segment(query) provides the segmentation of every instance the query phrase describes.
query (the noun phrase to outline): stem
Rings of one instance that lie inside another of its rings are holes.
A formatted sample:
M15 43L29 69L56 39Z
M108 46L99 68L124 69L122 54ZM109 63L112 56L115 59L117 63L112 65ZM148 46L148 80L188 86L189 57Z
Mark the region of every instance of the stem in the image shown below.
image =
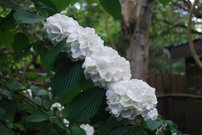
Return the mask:
M18 92L15 91L14 94L15 94L20 97L21 97L22 100L32 106L32 107L37 109L41 112L47 115L48 116L49 116L47 112L40 108L41 107L37 105L31 100L22 94Z
M202 62L200 60L199 56L197 54L196 50L195 50L192 38L191 31L192 17L193 11L195 6L198 1L199 0L194 0L194 1L190 10L190 12L188 20L187 37L188 36L190 50L193 57L197 65L202 69Z
M31 100L22 94L18 92L15 91L14 94L15 94L21 98L22 100L30 105L34 108L35 108L41 112L49 117L49 115L46 111L36 104ZM49 122L50 124L55 127L56 130L61 134L66 133L66 129L65 131L64 126L63 124L63 128L60 128L57 124L53 123L50 121ZM60 122L62 122L62 119L61 119L57 117Z

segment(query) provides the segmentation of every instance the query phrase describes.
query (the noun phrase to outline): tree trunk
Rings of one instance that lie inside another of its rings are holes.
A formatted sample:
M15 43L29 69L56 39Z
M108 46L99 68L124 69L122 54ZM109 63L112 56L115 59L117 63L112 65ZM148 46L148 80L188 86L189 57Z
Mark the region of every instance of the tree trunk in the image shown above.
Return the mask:
M126 45L127 53L127 57L129 60L131 64L132 79L133 78L142 79L146 81L147 81L148 77L148 47L149 29L151 24L152 14L153 0L121 0L122 14L122 28L124 39L124 44Z

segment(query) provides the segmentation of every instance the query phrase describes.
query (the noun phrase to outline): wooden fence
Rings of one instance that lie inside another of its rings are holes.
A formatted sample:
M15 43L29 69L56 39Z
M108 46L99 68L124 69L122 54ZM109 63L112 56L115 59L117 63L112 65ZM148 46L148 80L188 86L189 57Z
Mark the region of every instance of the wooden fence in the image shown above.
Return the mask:
M192 135L202 135L202 96L200 95L188 94L187 90L186 81L186 76L182 75L177 75L157 74L150 74L148 83L153 87L156 88L156 93L158 97L158 106L159 113L163 115L167 119L173 120L175 122L179 125L181 131L185 132L183 133L188 133Z
M186 93L186 80L185 75L177 75L161 74L151 74L150 72L149 77L148 83L153 87L156 88L156 94L160 96L160 95L169 94Z

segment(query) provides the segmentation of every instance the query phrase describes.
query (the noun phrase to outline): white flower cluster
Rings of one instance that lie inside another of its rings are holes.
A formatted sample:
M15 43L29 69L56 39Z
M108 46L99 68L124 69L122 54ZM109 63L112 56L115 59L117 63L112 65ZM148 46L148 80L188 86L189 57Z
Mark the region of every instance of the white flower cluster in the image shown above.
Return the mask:
M96 34L94 29L92 28L87 28L89 27L84 28L80 26L81 27L78 27L76 32L71 34L68 38L66 42L67 42L66 52L68 52L72 58L73 60L84 59L85 59L85 57L92 54L92 52L96 50L101 50L99 49L105 45L102 44L104 44L103 40L101 40L99 36Z
M84 59L86 56L91 54L92 52L93 51L98 49L101 47L103 47L103 43L104 43L97 34L96 34L94 29L92 28L87 28L89 27L84 28L79 25L77 21L76 21L72 18L64 15L58 14L56 14L52 16L48 18L47 17L47 21L44 25L44 28L47 34L47 36L53 43L57 43L61 41L65 38L67 38L66 43L67 41L67 46L65 47L66 51L70 54L73 60Z
M64 125L67 127L69 127L70 122L65 118L63 120Z
M32 90L31 89L27 89L22 92L26 94L26 96L27 96L31 98L33 98Z
M105 46L106 47L102 47L102 49L98 50L98 49L93 52L92 55L87 56L85 60L83 65L84 69L84 73L86 76L86 78L91 78L92 80L96 85L105 87L106 86L110 83L116 82L122 80L130 80L131 76L130 67L130 63L124 58L118 55L117 51L109 47Z
M56 102L52 104L50 108L51 111L55 111L56 108L58 112L59 110L59 115L62 116L61 110L62 111L64 109L64 105L63 107L59 102ZM65 118L63 118L63 124L67 127L69 127L70 122L68 122L70 121Z
M130 65L128 61L122 57L118 55L117 51L113 49L108 47L104 47L104 43L102 39L98 36L93 28L87 28L89 27L84 28L77 23L76 21L71 18L64 15L58 14L56 14L46 19L48 20L47 21L44 25L44 29L45 29L49 39L53 42L59 42L65 38L67 38L66 42L65 51L70 55L73 60L84 59L85 59L85 61L83 65L84 71L86 78L91 78L93 82L97 85L104 87L109 83L126 79L129 80L131 76L130 67Z
M108 108L107 108L115 117L120 118L126 118L131 120L135 119L136 116L141 115L145 118L145 120L150 118L154 120L153 116L155 116L151 113L146 113L151 111L150 110L154 109L157 103L157 100L155 94L155 89L151 87L143 81L141 80L133 79L131 80L126 80L117 82L110 85L108 91L106 92Z
M57 43L61 41L66 38L66 44L64 50L70 55L71 59L75 61L81 59L85 60L82 66L84 69L84 73L87 79L91 79L97 87L98 86L103 87L107 89L106 93L108 106L107 110L116 117L119 118L135 119L136 116L141 115L146 120L151 119L153 120L157 118L158 113L156 109L157 100L155 94L155 89L150 87L148 84L140 80L131 79L130 63L124 58L118 55L117 51L109 47L104 46L104 43L96 33L94 29L89 27L84 28L71 18L60 14L55 14L47 19L47 21L44 26L45 31L46 29L47 36L53 43Z
M86 135L94 135L94 129L91 125L87 124L81 124L80 127L81 128L86 132Z
M50 110L54 111L52 110L57 109L60 111L62 111L64 109L64 105L63 107L60 103L56 102L52 104Z
M148 120L156 120L158 116L158 112L156 108L153 109L148 111L142 114L142 118L143 117L145 121Z
M71 33L75 33L77 29L79 26L80 25L76 21L69 17L64 15L58 14L56 14L52 16L48 18L47 17L47 22L44 24L44 28L46 32L48 37L52 42L52 43L56 43L61 41L65 38L69 36Z

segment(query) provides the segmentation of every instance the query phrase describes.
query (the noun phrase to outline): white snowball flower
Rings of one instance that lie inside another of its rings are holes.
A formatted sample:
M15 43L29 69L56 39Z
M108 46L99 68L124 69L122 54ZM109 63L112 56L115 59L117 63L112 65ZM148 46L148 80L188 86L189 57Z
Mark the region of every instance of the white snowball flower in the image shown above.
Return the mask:
M69 123L70 123L67 119L63 119L63 123L64 123L66 127L69 127Z
M114 83L110 85L106 93L107 99L107 103L108 105L107 110L116 117L119 118L124 118L132 120L138 115L140 115L145 112L147 112L155 108L157 103L157 99L155 95L155 89L151 87L145 82L141 80L135 79L131 79L133 80L125 80Z
M151 120L156 120L158 116L158 112L156 108L155 108L151 110L142 114L142 118L143 117L145 121L150 119Z
M65 38L69 36L71 33L75 33L77 29L78 28L80 27L77 21L76 22L73 18L57 13L59 14L56 14L47 18L47 22L44 24L44 28L46 32L48 37L52 42L52 43L56 43L61 41Z
M98 50L105 45L102 39L98 36L93 28L87 28L89 27L83 28L81 27L77 29L76 33L71 34L68 38L67 41L66 51L70 54L73 60L83 59L88 55L92 54L93 51Z
M27 89L27 90L22 91L28 96L32 98L33 98L32 90L31 89Z
M129 80L131 76L130 65L130 63L124 58L118 55L117 51L109 47L106 46L99 49L93 51L91 55L87 56L82 66L84 69L84 73L87 79L89 78L96 84L94 85L105 87L110 83L122 80Z
M81 124L80 127L81 128L86 132L86 135L94 135L94 129L91 125L87 124Z
M56 102L52 104L50 109L53 111L55 109L59 109L57 110L62 111L64 109L64 105L63 107L60 103Z

